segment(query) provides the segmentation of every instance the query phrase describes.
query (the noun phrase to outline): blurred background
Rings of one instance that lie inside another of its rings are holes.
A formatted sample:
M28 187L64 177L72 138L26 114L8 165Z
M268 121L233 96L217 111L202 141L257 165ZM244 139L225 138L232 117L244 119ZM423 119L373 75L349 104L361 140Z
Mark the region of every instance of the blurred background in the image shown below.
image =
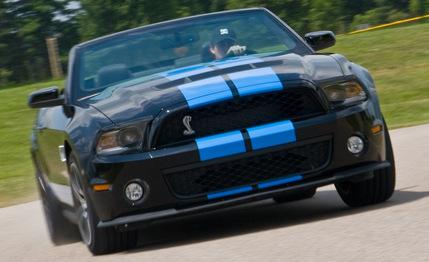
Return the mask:
M310 31L331 30L338 34L337 46L325 51L344 54L347 58L368 68L374 76L387 122L393 128L415 125L429 122L429 0L363 0L359 1L341 0L168 0L161 1L139 0L86 0L78 1L56 0L0 0L0 207L32 200L37 197L29 151L29 136L33 123L35 112L26 107L27 94L39 88L56 85L61 87L67 74L68 51L74 45L80 42L111 33L143 25L180 17L223 10L250 7L267 7L302 35ZM373 27L387 24L379 29Z

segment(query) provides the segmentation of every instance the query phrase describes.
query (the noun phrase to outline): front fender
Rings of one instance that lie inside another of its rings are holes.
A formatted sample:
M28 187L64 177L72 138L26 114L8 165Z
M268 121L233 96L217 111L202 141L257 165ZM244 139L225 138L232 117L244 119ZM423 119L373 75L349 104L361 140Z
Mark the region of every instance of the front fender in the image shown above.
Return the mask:
M113 126L114 124L111 120L94 108L90 106L86 107L75 107L75 113L72 119L66 128L66 135L67 135L65 143L67 143L75 157L78 162L78 165L82 168L82 172L88 179L91 177L92 163L94 156L94 150L97 136L100 130L109 126Z
M378 120L382 120L382 115L374 79L368 70L362 66L358 64L351 62L345 57L339 54L330 54L337 62L340 66L342 71L345 76L350 75L354 75L364 86L367 90L369 95L369 99L373 101L375 106L373 113L377 116Z

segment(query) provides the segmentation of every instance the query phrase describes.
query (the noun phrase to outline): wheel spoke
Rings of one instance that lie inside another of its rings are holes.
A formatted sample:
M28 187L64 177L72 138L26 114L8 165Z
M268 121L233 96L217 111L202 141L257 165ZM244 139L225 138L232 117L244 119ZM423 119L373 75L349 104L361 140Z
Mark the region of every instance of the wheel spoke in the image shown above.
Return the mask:
M86 199L84 194L83 189L79 180L79 171L77 170L75 165L71 165L70 170L70 176L72 192L77 199L78 205L77 209L78 215L78 226L83 242L88 245L90 244L92 240L91 223L88 211L88 207Z

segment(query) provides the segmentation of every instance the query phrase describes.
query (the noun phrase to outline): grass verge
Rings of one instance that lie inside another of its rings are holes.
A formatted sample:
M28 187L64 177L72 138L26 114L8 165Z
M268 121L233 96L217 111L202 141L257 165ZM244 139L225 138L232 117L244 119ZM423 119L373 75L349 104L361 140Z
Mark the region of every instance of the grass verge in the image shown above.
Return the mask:
M27 97L29 93L38 89L45 87L57 85L62 85L62 81L53 81L10 88L0 89L0 187L0 207L32 200L37 197L36 186L34 179L34 172L30 156L30 133L35 118L36 110L32 110L27 107Z
M421 124L425 123L429 123L429 50L428 46L429 38L429 23L421 23L417 24L351 35L343 35L339 37L336 46L327 51L343 54L350 60L364 66L369 69L375 80L383 112L390 127L395 128Z

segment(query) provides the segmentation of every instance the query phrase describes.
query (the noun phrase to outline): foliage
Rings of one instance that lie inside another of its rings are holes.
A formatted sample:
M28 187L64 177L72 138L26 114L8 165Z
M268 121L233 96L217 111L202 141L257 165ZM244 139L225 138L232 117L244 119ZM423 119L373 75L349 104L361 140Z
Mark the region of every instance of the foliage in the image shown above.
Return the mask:
M8 84L8 81L9 79L12 74L12 72L7 69L4 68L0 68L0 86Z
M357 15L355 16L352 24L352 28L357 29L360 27L358 26L364 24L369 25L373 25L380 24L384 22L391 22L403 19L407 17L407 14L398 10L394 9L390 9L390 8L385 6L383 7L379 7L368 11L363 14Z
M57 18L59 17L66 18L70 11L66 9L67 1L47 0L15 0L13 1L2 1L0 4L0 67L12 72L8 77L7 82L19 82L38 81L49 77L49 64L45 42L45 38L63 33L60 39L63 47L60 51L63 53L67 52L71 45L66 42L76 43L77 35L72 32L76 26L73 20L69 19L65 21ZM75 40L70 38L75 36Z
M426 7L425 4L426 4L424 0L410 0L409 9L410 13L414 15L422 15L424 14L426 10L425 11ZM429 1L425 1L427 2L428 5L429 3Z

